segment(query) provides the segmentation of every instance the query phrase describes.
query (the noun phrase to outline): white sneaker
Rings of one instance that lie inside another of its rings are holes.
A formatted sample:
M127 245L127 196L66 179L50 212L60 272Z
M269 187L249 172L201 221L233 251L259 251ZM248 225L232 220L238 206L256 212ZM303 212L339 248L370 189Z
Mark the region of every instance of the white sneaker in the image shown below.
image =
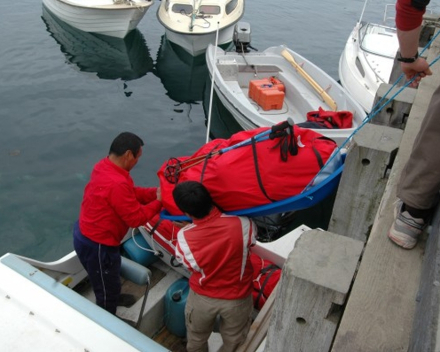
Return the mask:
M388 236L394 243L401 247L406 249L410 249L414 248L417 243L418 237L423 231L426 225L424 220L421 218L415 218L410 215L408 211L403 211L402 213L403 201L398 199L394 211L394 217L395 219L389 231Z

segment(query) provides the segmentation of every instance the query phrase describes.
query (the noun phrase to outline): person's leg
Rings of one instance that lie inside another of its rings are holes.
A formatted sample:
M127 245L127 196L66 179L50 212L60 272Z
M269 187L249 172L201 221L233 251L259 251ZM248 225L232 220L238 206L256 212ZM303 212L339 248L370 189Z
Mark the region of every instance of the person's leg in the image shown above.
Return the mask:
M205 296L199 295L190 289L185 308L185 320L187 331L187 352L208 352L208 344L207 342L211 333L212 333L218 308L213 304L216 300L211 299Z
M440 186L440 153L436 152L438 148L440 135L440 87L438 87L433 95L426 114L414 144L410 157L403 170L397 188L397 196L399 200L396 204L394 215L395 219L389 232L388 236L393 242L402 247L408 249L412 249L416 244L419 236L422 232L428 221L434 207L438 201Z
M102 245L94 242L82 235L79 231L79 227L75 223L74 232L74 248L80 261L86 270L96 298L96 304L113 314L116 314L116 310L121 289L120 273L121 259L118 247L111 247Z
M223 344L219 352L233 352L245 341L251 325L251 319L253 308L253 304L252 295L251 295L243 299L235 300L222 300L220 315L221 315L220 328L219 330L223 340Z
M426 114L422 123L421 128L416 138L410 157L403 170L397 188L397 196L409 207L422 210L429 210L434 206L438 200L438 193L440 189L440 154L438 151L440 136L440 85L434 93L431 100Z

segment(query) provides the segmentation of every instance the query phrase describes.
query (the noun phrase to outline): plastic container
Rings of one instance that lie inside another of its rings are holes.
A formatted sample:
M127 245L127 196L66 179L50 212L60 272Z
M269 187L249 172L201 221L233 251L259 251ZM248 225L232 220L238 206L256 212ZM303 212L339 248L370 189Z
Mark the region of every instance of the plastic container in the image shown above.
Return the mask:
M285 93L285 86L281 81L274 77L270 77L257 80L251 80L249 84L249 97L265 110L277 110L282 109Z
M257 102L262 108L262 109L266 111L269 110L278 110L282 109L285 94L284 92L277 89L272 89L268 90L264 90L262 91L258 101Z
M189 291L189 286L188 279L182 278L170 285L166 293L165 298L165 325L169 332L179 337L186 337L185 314L185 307Z
M255 80L251 80L249 84L249 89L248 94L249 96L252 100L257 101L258 99L258 95L260 94L260 90L265 87L271 87L272 85L269 79L265 78L263 79Z
M144 238L143 238L142 234L139 233L134 236L136 243L134 241L132 237L123 243L122 246L123 250L128 258L146 267L147 267L159 259L160 258L150 251L147 251L139 247L140 246L151 250L151 248Z

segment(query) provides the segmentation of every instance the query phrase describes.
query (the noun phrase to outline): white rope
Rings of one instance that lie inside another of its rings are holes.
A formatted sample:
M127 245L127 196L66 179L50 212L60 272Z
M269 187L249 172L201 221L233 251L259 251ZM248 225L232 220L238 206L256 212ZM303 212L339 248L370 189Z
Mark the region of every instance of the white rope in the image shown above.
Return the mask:
M154 253L155 256L160 255L160 252L155 249L153 244L153 249L151 249L144 247L137 242L135 238L135 230L133 227L132 232L132 237L133 241L137 247L145 251ZM154 241L153 242L154 244Z
M211 122L212 108L213 95L215 80L216 60L217 47L218 43L219 26L219 22L217 22L217 26L215 44L214 55L212 65L213 69L212 70L212 76L211 83L210 98L208 115L207 130L206 139L206 143L210 142L209 141L209 135L211 126Z

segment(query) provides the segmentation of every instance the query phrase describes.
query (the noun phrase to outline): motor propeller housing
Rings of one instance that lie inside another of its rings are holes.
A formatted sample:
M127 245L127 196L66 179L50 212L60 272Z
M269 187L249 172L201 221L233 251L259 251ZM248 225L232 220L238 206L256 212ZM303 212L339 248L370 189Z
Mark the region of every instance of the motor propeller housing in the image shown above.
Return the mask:
M234 26L233 41L237 52L245 52L245 53L249 52L249 48L253 48L250 46L251 38L251 31L250 24L246 22L239 22Z

